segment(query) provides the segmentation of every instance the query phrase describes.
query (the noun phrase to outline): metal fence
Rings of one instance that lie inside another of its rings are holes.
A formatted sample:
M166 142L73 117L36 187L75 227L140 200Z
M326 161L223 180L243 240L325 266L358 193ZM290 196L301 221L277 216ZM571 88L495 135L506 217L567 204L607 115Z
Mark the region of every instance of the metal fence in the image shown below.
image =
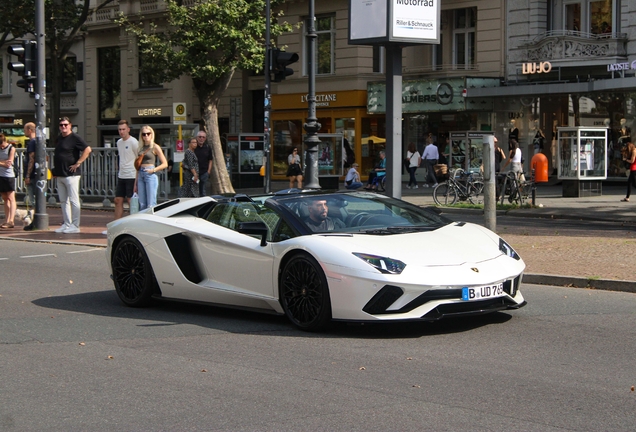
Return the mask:
M101 200L110 202L115 197L118 169L118 157L117 148L92 148L92 152L83 164L79 192L81 199ZM28 161L25 148L16 148L16 162L20 173L16 181L16 194L26 194L27 188L23 178L26 172ZM163 170L157 173L159 179L158 200L167 199L171 191L171 187L167 170ZM47 182L46 192L50 203L59 200L57 188L57 180L54 178ZM46 152L49 168L53 168L53 148L47 148ZM162 148L167 160L171 160L171 148Z

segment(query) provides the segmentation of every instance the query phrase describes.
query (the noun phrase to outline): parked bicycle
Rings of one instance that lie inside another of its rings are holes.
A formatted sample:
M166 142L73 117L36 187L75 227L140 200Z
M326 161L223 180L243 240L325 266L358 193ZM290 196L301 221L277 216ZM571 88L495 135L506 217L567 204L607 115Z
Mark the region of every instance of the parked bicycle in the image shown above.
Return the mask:
M481 175L475 173L465 172L463 169L459 168L450 171L449 179L445 182L438 184L433 191L433 198L436 204L445 206L454 204L458 201L467 201L473 204L480 204L483 200L482 195L484 186L483 179Z
M500 201L502 205L507 197L508 202L514 204L521 206L528 200L536 186L533 175L530 180L521 181L514 172L508 172L504 178L501 192Z

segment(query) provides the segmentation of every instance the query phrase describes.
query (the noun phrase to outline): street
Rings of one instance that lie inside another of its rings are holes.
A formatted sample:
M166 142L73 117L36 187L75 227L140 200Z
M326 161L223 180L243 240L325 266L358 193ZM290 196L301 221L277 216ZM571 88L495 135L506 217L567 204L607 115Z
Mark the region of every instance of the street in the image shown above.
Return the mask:
M529 305L517 311L452 321L375 326L337 325L328 333L310 334L295 330L285 318L206 306L162 302L147 309L130 309L120 304L108 275L103 249L82 246L20 242L1 240L0 265L3 282L0 291L0 361L4 365L0 389L4 397L0 412L0 430L145 430L407 430L634 430L636 402L634 360L636 304L635 294L532 285L522 287Z

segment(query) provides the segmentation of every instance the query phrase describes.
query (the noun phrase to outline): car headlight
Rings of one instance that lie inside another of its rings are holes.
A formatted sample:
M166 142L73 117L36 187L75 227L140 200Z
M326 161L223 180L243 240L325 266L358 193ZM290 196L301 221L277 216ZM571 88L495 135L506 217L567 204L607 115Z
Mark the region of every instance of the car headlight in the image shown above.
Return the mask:
M520 260L520 257L512 247L506 242L501 238L500 239L499 244L499 248L501 252L502 252L506 255L515 259L516 260Z
M382 273L389 274L399 274L403 271L406 266L406 264L400 261L391 258L367 254L361 253L352 253L357 257L361 259Z

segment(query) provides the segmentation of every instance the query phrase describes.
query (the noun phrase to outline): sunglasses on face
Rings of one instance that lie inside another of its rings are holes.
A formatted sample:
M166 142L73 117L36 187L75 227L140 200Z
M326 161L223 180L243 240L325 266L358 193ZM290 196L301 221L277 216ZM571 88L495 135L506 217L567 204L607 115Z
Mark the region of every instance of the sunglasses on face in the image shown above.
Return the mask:
M62 127L66 127L70 125L69 123L60 123L59 126Z
M143 131L142 136L149 136L152 134L149 132L144 132Z

